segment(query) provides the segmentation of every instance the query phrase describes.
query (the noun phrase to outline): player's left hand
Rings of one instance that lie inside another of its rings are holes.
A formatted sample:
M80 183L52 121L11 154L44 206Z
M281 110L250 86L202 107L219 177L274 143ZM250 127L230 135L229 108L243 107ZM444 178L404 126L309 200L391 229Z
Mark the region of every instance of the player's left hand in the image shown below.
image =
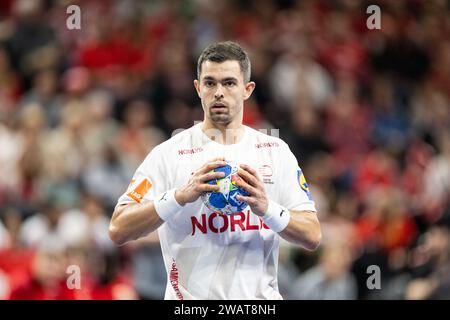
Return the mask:
M237 181L236 184L237 186L242 188L250 194L249 196L245 196L237 195L236 198L237 200L246 202L250 207L253 213L259 216L263 216L267 212L268 208L268 200L263 183L254 169L247 165L241 163L238 173L242 179Z

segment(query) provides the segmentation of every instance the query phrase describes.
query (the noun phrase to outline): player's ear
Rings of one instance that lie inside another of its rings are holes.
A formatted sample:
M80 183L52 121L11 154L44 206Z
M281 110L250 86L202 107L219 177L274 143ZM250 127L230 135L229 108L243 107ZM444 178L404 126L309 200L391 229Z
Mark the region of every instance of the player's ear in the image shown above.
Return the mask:
M200 83L196 78L193 83L194 83L194 86L196 90L199 97L201 98L200 95Z
M244 100L246 100L250 97L256 86L255 82L251 81L249 81L245 86L244 96Z

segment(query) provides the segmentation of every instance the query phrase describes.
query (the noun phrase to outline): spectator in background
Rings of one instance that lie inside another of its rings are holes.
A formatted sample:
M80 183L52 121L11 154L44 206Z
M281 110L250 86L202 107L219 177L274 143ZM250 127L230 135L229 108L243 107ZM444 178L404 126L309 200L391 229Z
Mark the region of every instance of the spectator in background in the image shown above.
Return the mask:
M113 208L115 203L114 197L122 193L123 186L129 182L127 178L127 167L125 167L121 161L120 157L113 146L107 146L95 161L91 161L85 168L81 176L81 180L87 191L91 194L101 199L107 208Z
M11 117L11 118L0 113L0 143L1 147L0 158L0 205L6 202L9 197L13 194L20 194L20 190L22 185L22 181L23 169L20 164L21 159L26 150L26 146L24 142L24 132L17 127L16 121Z
M26 87L28 88L35 73L44 68L49 68L58 67L58 63L60 58L60 54L55 34L49 23L44 10L44 2L41 0L34 1L26 0L16 0L14 7L14 12L16 16L16 25L9 40L9 44L13 59L13 64L21 73L24 79Z
M41 105L45 114L47 128L48 127L53 128L59 125L61 115L60 114L62 106L62 98L58 91L58 75L55 69L45 69L47 70L38 71L33 78L33 85L26 95L24 95L19 104L24 108L36 104Z
M438 149L438 153L430 162L424 174L424 191L423 202L427 203L429 216L430 221L439 219L443 213L446 204L448 206L448 200L450 197L450 131L444 132L437 136ZM422 208L426 210L427 208Z
M402 103L399 98L394 85L390 83L391 79L383 77L377 77L374 79L373 96L374 124L372 133L373 137L373 140L377 145L382 146L391 153L399 154L405 150L409 142L410 136L407 114Z
M320 152L329 152L330 148L328 144L324 139L321 125L320 114L312 105L307 97L298 102L296 107L294 107L290 125L290 130L292 134L287 139L291 148L295 154L302 155L302 160L306 163L316 154Z
M133 300L138 298L137 294L132 285L132 281L127 273L127 269L122 267L120 256L117 252L108 252L96 251L91 254L90 265L90 270L94 278L90 290L90 299L97 300Z
M124 165L130 166L127 170L133 170L144 157L146 156L147 152L166 138L162 131L155 126L154 107L142 99L136 99L129 102L129 103L124 110L124 124L117 134L116 152L120 155L121 161Z
M58 225L58 230L65 243L69 246L77 248L80 247L92 248L104 252L112 252L114 247L107 234L109 223L103 201L92 194L84 192L82 195L79 209L71 209L63 212ZM78 226L75 228L72 226Z
M64 233L61 229L61 225L60 223L63 212L63 208L61 200L49 198L43 205L42 203L40 212L33 215L25 220L21 226L19 233L20 241L24 243L27 247L34 248L38 248L47 238L53 241L55 241L61 244L65 244L64 237Z
M324 130L323 135L325 141L329 147L334 160L336 163L335 169L339 175L346 176L351 176L365 154L369 151L370 145L370 140L371 118L370 111L361 103L358 93L357 78L350 73L341 72L335 75L335 91L332 97L329 99L324 111L324 118L322 130Z
M299 277L292 286L289 292L288 298L291 299L339 300L356 299L357 295L357 289L356 280L350 271L353 253L349 244L342 240L338 239L329 240L331 241L322 244L322 249L318 265L308 270Z
M53 235L45 235L41 240L39 244L36 253L33 258L31 266L31 273L28 280L12 290L10 299L15 300L65 300L74 298L75 290L71 290L66 286L65 259L65 247L59 238L54 238Z
M323 107L330 97L332 92L332 85L331 78L327 70L314 60L312 50L308 43L307 39L296 39L296 41L291 43L284 54L280 56L276 63L272 68L270 78L271 90L277 104L281 107L289 109L293 109L297 103L306 97L311 103L313 107L319 109Z
M86 115L85 119L85 127L82 133L82 138L85 145L88 163L95 163L100 161L104 155L105 149L109 148L111 142L116 136L121 125L114 117L114 108L115 98L112 91L104 89L91 89L86 95L83 100L83 109Z
M153 233L148 236L133 242L127 245L127 250L132 257L133 285L140 299L151 300L160 300L164 299L164 294L167 280L165 268L160 246L158 234L157 233Z
M293 257L296 248L283 239L280 242L279 260L278 271L278 284L280 293L283 297L288 298L293 284L296 280L299 275L299 268L295 263ZM311 253L302 252L305 256Z
M11 291L20 286L28 280L30 276L30 269L34 253L32 249L26 246L20 239L20 230L24 215L15 205L6 205L0 213L0 222L3 226L3 234L0 246L0 274L2 274L4 280L3 284L4 294L9 298Z
M10 295L10 287L8 278L6 274L0 269L0 300L5 300L9 299Z
M16 103L20 96L20 85L21 87L20 79L14 71L11 64L11 60L8 52L5 46L3 46L0 41L0 114L11 114L16 107Z
M421 238L422 242L413 251L411 257L411 265L414 277L411 281L407 283L405 290L405 299L441 299L448 300L450 297L449 291L450 285L450 279L448 271L450 267L450 232L447 225L440 224L431 228Z

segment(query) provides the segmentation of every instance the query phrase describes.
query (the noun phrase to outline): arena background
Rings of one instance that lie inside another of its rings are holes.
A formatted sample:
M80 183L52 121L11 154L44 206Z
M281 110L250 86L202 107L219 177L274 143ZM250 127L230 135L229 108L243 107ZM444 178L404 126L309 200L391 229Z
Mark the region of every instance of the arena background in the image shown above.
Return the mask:
M323 233L321 248L313 253L282 243L278 282L284 299L449 299L450 291L450 4L446 0L356 1L352 0L318 1L129 1L1 0L0 13L0 299L162 299L166 281L158 239L154 236L118 248L108 239L108 221L118 197L125 190L136 167L154 146L170 137L175 129L188 128L203 115L192 84L198 55L207 44L220 40L236 40L248 50L253 65L252 78L257 84L254 95L245 105L245 123L255 128L278 128L301 164L318 207ZM381 8L381 30L368 30L366 7L374 4ZM73 3L81 8L81 29L68 30L66 8ZM70 276L81 274L81 282L67 281ZM374 277L380 270L380 284Z

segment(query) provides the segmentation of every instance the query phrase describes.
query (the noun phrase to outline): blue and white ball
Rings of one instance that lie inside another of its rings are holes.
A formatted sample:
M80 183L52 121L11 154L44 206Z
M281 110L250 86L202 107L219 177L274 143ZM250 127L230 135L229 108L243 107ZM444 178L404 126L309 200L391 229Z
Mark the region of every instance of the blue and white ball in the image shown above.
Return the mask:
M238 212L242 212L248 205L246 202L238 201L235 196L240 195L247 196L250 194L235 184L239 179L243 179L237 174L239 166L233 162L227 161L226 165L212 170L215 172L224 172L225 176L220 179L214 179L207 182L210 184L220 186L220 191L216 192L209 192L202 194L202 201L210 210L227 215L232 215Z

